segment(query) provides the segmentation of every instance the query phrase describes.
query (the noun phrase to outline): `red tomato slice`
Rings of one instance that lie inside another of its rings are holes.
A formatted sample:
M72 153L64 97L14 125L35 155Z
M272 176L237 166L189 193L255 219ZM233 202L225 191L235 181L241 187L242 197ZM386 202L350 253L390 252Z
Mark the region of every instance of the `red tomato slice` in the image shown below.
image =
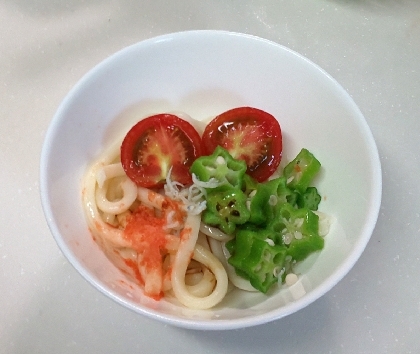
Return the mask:
M205 154L211 154L218 145L226 149L234 158L245 160L248 166L247 173L260 182L267 180L277 168L280 162L282 153L282 135L280 126L277 120L270 114L262 110L250 107L239 107L223 113L214 118L206 127L202 137Z
M128 177L138 185L146 188L162 187L170 169L172 166L171 179L185 185L192 182L191 175L189 169L194 160L202 155L201 146L201 139L198 133L190 123L172 114L158 114L144 119L140 121L130 129L123 141L121 147L121 161L124 169Z

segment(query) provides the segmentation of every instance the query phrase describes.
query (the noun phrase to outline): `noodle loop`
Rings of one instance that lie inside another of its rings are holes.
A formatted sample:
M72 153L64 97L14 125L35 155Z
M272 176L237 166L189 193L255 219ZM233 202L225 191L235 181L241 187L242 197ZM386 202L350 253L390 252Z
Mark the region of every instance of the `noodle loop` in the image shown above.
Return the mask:
M184 191L181 185L174 183L171 192L177 195L174 199L143 187L139 187L126 176L119 159L119 147L117 143L103 154L89 169L83 182L83 201L89 227L94 239L113 263L140 285L147 296L158 299L170 292L175 295L178 301L187 307L197 309L205 309L213 307L221 301L227 293L228 279L225 269L219 259L213 255L204 233L199 238L200 224L199 210L203 208L201 189L190 188ZM218 239L224 239L224 235L218 235Z

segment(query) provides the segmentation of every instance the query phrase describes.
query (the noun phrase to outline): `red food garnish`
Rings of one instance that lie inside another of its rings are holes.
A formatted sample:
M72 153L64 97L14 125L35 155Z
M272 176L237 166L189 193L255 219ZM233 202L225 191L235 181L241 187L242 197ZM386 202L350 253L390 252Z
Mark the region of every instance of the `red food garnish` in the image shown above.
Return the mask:
M127 217L127 223L124 230L124 237L131 245L138 255L137 271L135 275L140 284L145 285L145 294L156 299L161 298L162 280L164 275L163 264L164 255L167 255L168 232L166 228L169 223L184 223L185 213L180 207L178 203L166 198L162 205L162 212L157 212L152 208L145 205L138 206L131 215ZM134 266L126 261L126 266ZM160 280L160 284L156 283Z

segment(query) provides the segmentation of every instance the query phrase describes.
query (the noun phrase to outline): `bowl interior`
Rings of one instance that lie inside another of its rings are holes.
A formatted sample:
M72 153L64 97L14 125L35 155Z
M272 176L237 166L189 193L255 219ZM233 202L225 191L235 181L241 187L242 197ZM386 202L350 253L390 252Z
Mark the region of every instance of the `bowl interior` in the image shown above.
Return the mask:
M78 83L62 102L48 130L41 158L41 195L44 211L53 235L64 254L80 273L98 289L118 302L140 313L184 327L206 329L222 329L243 327L262 323L285 316L309 304L333 287L350 269L359 257L370 237L377 219L381 196L381 171L376 145L361 113L347 93L325 72L305 58L286 48L266 40L241 34L213 31L195 31L167 35L138 43L117 53L94 68ZM312 256L300 265L301 279L293 287L277 290L268 296L234 291L215 309L203 311L190 310L164 301L154 302L143 295L141 289L126 279L108 260L92 239L87 228L81 204L81 179L87 167L103 149L117 139L121 139L130 127L142 117L159 112L182 111L199 120L207 120L221 112L237 106L253 106L267 111L277 117L281 125L284 138L283 160L291 160L303 146L312 151L322 163L323 169L316 183L323 199L319 209L335 217L323 251Z

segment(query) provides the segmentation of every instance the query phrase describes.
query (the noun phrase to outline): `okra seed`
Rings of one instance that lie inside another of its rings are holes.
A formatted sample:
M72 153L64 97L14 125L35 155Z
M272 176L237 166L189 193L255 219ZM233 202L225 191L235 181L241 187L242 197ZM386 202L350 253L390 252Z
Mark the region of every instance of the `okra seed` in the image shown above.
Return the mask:
M221 156L219 156L216 158L216 162L219 166L220 165L226 164L226 163L225 159Z
M238 210L232 210L230 214L233 216L238 217L240 216L240 214Z
M269 238L266 238L265 241L267 243L271 246L274 246L275 244L273 240Z
M294 177L295 176L292 176L288 178L286 183L289 184L293 181Z
M285 233L287 234L283 235L283 240L284 244L289 245L291 243L293 236L289 233Z
M297 231L295 231L294 235L295 239L299 240L302 239L303 236L301 232Z
M270 206L275 206L277 204L278 200L277 196L273 195L270 195L269 200L268 202Z
M290 286L294 284L298 281L298 277L297 275L293 273L290 273L286 275L285 282L288 286Z

